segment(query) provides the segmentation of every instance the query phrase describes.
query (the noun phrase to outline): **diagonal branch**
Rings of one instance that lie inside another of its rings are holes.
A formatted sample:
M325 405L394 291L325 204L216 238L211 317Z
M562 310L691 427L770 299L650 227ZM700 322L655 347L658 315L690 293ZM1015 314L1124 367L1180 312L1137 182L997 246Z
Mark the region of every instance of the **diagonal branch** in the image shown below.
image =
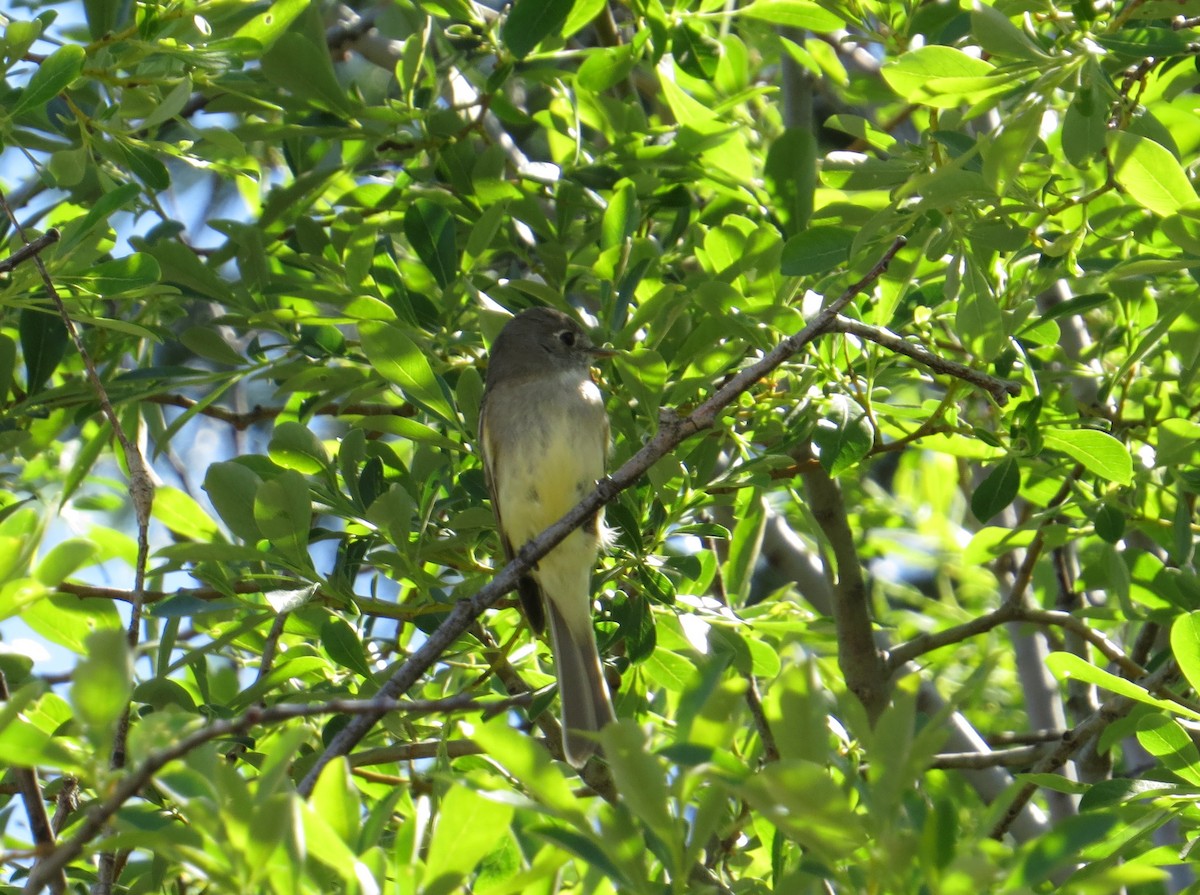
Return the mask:
M970 383L988 392L1001 407L1021 392L1021 385L1015 382L994 377L957 362L941 357L918 343L909 341L886 329L870 325L850 318L839 316L833 326L836 331L872 341L885 347L894 352L908 357L938 373L946 374Z

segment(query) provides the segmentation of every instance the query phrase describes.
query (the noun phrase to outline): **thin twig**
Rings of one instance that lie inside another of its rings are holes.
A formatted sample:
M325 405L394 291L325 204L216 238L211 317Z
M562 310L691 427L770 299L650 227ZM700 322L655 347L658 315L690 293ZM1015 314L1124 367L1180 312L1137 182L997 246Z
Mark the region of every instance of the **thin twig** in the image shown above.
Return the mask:
M1048 773L1058 769L1075 753L1112 723L1125 716L1137 703L1134 699L1123 696L1114 696L1107 700L1085 721L1065 733L1060 744L1036 762L1030 770L1031 774ZM997 839L1003 837L1014 820L1032 797L1037 788L1036 784L1029 783L1022 786L990 833L991 837ZM1167 662L1150 674L1135 683L1149 691L1159 691L1172 681L1178 672L1173 662Z
M273 420L287 409L281 406L256 406L247 411L239 412L213 404L200 406L195 412L228 424L238 431L244 431L257 423ZM359 403L341 404L331 403L313 410L312 414L318 416L388 416L410 417L415 415L415 407L407 404L394 405ZM201 402L183 395L169 393L146 396L143 401L190 410Z
M1023 387L1018 383L994 377L957 362L942 357L930 351L922 345L909 341L886 329L870 325L847 317L839 316L834 327L837 331L875 342L898 354L907 356L938 373L949 375L967 382L987 391L1001 407L1012 397L1019 395Z
M59 241L61 235L59 229L53 228L42 235L20 247L7 258L0 261L0 274L9 272L25 261L34 257L49 246Z
M183 597L205 601L213 601L228 598L230 594L247 595L267 592L273 589L271 585L261 581L250 580L233 583L229 590L206 587L168 591L148 590L143 593L143 607L174 597ZM354 596L354 608L362 614L399 620L409 620L425 614L439 613L445 610L440 606L410 608L390 601L374 598ZM55 592L62 593L84 599L104 599L122 602L132 602L134 597L131 591L124 589L80 584L72 582L62 582L54 588ZM343 598L318 590L313 596L312 601L340 607L345 603ZM282 582L280 586L287 587L295 586L293 582Z
M944 770L948 769L975 770L996 767L1009 767L1022 768L1029 767L1046 753L1049 747L1045 744L1027 745L984 752L970 752L944 753L934 756L929 768Z

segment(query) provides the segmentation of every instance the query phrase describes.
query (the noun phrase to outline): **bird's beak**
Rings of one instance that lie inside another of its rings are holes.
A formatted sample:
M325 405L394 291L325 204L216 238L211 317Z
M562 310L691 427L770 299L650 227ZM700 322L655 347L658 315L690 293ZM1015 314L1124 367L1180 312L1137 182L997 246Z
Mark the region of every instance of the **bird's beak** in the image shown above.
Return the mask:
M587 353L597 360L607 359L623 353L616 349L604 347L593 347L587 349Z

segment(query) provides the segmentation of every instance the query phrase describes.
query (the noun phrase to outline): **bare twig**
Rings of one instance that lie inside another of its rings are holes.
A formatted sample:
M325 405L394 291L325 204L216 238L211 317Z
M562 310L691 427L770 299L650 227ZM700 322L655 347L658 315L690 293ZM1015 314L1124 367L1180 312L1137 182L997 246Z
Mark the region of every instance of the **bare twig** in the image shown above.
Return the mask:
M1031 773L1048 773L1060 767L1073 755L1112 723L1125 716L1138 703L1130 697L1114 696L1107 700L1085 721L1065 733L1060 744L1037 761L1031 769ZM1037 789L1037 785L1030 783L1021 787L991 832L992 838L1001 838ZM1178 673L1174 662L1166 662L1152 673L1138 681L1138 685L1150 691L1162 690Z
M1081 619L1069 613L1032 607L1023 607L1007 601L992 612L952 627L916 637L888 651L886 666L892 674L905 664L925 654L949 645L956 644L1010 622L1021 622L1063 628L1081 637L1122 670L1130 679L1145 676L1145 670L1102 633L1089 626Z
M53 228L19 248L7 258L0 261L0 274L9 272L25 261L34 257L46 248L59 240L61 235L59 230Z
M969 752L947 753L936 755L929 766L935 769L980 769L996 767L1008 767L1023 768L1028 767L1045 754L1049 747L1044 744L1020 746L985 752Z
M720 412L751 387L823 333L828 332L841 309L882 274L906 240L898 237L868 273L822 310L799 332L782 340L771 352L732 377L686 418L665 410L660 417L660 430L616 472L600 481L594 490L562 518L518 550L518 554L494 579L471 597L458 602L441 625L380 689L381 696L394 697L406 692L482 612L515 587L518 579L538 560L622 491L632 485L658 460L690 436L711 427ZM338 733L301 782L300 793L310 795L323 766L335 757L347 755L384 713L365 715L355 718Z
M362 614L400 620L407 620L428 613L444 611L441 606L413 608L402 606L390 601L366 597L354 596L354 607ZM83 599L104 599L122 602L133 602L134 596L130 590L82 584L70 582L62 582L54 588L55 592L67 594ZM143 593L143 607L173 597L186 597L198 600L213 601L227 598L230 591L209 587L202 587L169 591L148 590ZM234 583L230 589L234 594L253 594L266 592L272 589L271 585L262 581L249 580ZM343 598L319 591L314 595L313 600L336 606L343 605ZM293 582L280 582L283 587L295 586Z
M273 420L285 411L285 407L269 406L256 406L244 412L235 411L214 404L199 406L200 402L187 396L167 393L148 396L143 399L147 402L190 410L197 407L195 412L228 424L238 431L244 431L257 423ZM415 415L415 408L406 404L396 405L359 403L341 404L331 403L312 411L313 415L324 416L395 416L410 417Z
M949 375L967 382L988 392L999 405L1003 406L1010 398L1020 394L1022 387L1019 383L994 377L933 353L922 345L909 341L886 329L870 325L847 317L839 316L834 327L837 331L875 342L894 352L908 357L938 373Z

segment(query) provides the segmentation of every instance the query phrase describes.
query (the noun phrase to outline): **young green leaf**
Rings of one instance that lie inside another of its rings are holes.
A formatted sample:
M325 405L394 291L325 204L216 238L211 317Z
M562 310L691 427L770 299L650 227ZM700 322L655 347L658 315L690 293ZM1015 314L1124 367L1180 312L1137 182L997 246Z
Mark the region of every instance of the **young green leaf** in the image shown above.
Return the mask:
M996 466L978 485L971 497L971 511L981 523L986 523L1012 503L1018 492L1020 484L1020 471L1018 461L1013 457L1007 457Z
M1165 216L1178 211L1186 205L1197 200L1197 194L1182 166L1171 152L1155 141L1126 131L1117 131L1110 134L1109 145L1116 182L1134 201L1158 215Z
M1129 484L1132 479L1133 469L1132 458L1126 446L1109 434L1093 429L1047 429L1042 432L1044 446L1064 453L1083 465L1088 471L1105 479L1120 484Z

